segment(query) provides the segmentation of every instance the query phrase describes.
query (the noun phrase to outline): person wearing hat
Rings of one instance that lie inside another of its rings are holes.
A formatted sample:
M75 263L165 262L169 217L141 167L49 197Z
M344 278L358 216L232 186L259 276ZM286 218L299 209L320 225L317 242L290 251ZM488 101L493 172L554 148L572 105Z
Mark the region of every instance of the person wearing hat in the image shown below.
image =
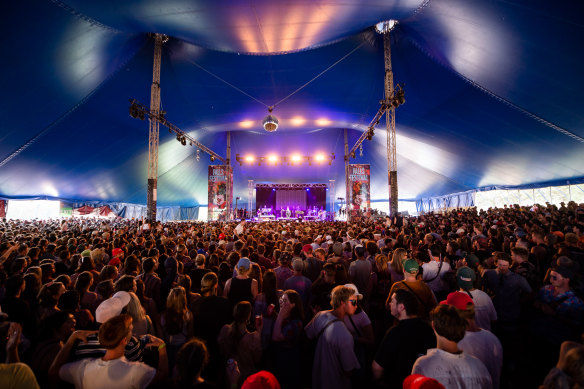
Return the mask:
M426 355L419 357L412 368L412 374L418 374L435 379L447 388L459 388L493 389L491 376L485 365L477 358L461 350L457 344L465 337L467 324L466 320L462 318L457 308L447 304L441 304L432 310L430 317L432 326L437 340L437 348L429 349Z
M475 319L478 327L491 331L491 324L497 320L497 314L490 296L480 289L476 289L474 284L476 279L476 272L467 266L463 266L458 269L456 273L456 280L461 292L466 293L473 302L476 315Z
M238 262L235 268L237 275L226 281L223 295L229 299L231 306L235 306L239 301L247 301L251 304L253 304L254 300L258 293L258 282L249 276L251 269L251 262L247 257L243 257Z
M123 261L125 253L124 252L121 248L114 248L112 251L112 257L109 262L108 264L111 265L118 267Z
M125 348L132 335L132 317L126 314L111 317L100 327L98 336L100 345L106 349L105 355L100 358L85 358L76 362L66 363L70 353L75 344L79 342L86 342L89 335L93 334L97 331L75 331L69 338L54 360L49 372L50 376L72 383L77 388L91 389L96 388L145 388L154 380L164 380L168 374L168 362L165 344L162 340L149 334L147 347L156 347L158 351L158 369L153 368L142 362L130 362L125 357Z
M350 279L356 286L359 290L363 291L365 296L365 300L368 301L368 294L367 292L370 281L372 270L372 266L371 262L366 259L365 254L365 247L359 244L354 247L354 252L357 259L350 264L349 269L349 273Z
M375 355L372 365L372 370L374 378L381 381L390 389L401 389L403 380L411 373L413 365L418 357L425 354L427 350L436 347L436 338L432 329L428 323L418 317L418 299L409 291L402 289L396 289L391 296L390 307L390 314L399 321L396 325L388 329Z
M292 254L284 250L281 254L278 260L280 265L273 270L276 274L277 280L277 288L282 289L286 280L291 277L292 277L294 273L290 267L292 260Z
M345 316L354 314L357 309L358 301L354 289L339 285L334 288L331 293L331 300L332 310L319 311L305 328L306 335L309 339L313 339L317 342L314 356L312 382L312 389L348 389L352 387L350 376L352 372L360 367L359 362L354 350L354 339L343 322Z
M549 328L558 329L554 333L554 338L553 342L557 344L564 340L575 340L581 329L584 322L584 303L575 293L571 286L571 282L575 277L574 271L570 268L563 266L559 266L551 269L550 274L550 285L543 286L539 291L534 306L546 317L550 319L549 323Z
M449 294L446 300L441 302L441 304L451 305L458 309L461 316L467 323L466 332L464 338L458 343L458 347L464 352L477 358L484 363L491 376L494 389L499 389L501 372L503 360L503 351L501 343L495 335L489 331L478 326L475 320L475 307L474 300L466 293L458 291Z
M412 293L416 298L419 304L418 307L418 316L423 319L427 319L431 310L437 305L436 297L428 285L423 281L417 279L420 267L417 261L413 259L407 259L404 263L404 280L393 284L385 304L387 309L389 309L391 301L391 297L397 289L403 289Z

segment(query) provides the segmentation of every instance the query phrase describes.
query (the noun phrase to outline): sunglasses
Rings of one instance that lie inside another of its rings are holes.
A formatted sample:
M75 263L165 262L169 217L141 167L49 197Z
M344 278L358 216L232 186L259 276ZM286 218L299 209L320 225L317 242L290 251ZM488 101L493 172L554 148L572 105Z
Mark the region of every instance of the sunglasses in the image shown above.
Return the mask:
M356 300L348 300L348 302L350 302L353 306L357 306L358 305L358 301Z

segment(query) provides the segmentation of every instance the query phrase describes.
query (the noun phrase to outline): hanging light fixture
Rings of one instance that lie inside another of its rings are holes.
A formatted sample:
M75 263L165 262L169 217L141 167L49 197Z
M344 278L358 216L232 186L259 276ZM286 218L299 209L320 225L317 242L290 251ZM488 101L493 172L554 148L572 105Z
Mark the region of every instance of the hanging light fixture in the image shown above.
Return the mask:
M363 157L363 145L361 144L359 148L360 153L360 157Z
M201 150L197 149L196 154L196 161L199 162L200 160L200 151Z
M277 130L279 123L277 118L271 114L273 109L273 107L269 107L269 113L264 119L262 122L264 129L268 132L273 132Z

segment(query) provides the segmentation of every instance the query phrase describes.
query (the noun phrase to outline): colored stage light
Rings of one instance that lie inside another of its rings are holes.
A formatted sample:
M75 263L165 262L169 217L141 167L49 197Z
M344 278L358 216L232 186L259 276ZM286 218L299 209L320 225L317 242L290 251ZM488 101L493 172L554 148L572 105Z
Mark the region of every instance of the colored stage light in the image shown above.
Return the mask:
M300 155L296 154L295 154L291 156L291 161L294 162L298 163L299 162L303 159L302 158Z
M299 126L303 125L306 121L306 119L297 116L297 117L292 118L290 121L293 126Z
M315 157L315 161L319 163L324 162L325 160L325 156L322 154L317 154Z
M245 120L238 123L241 128L251 128L253 126L254 122L255 121L249 120Z
M245 157L245 161L249 163L253 163L255 159L253 155L249 155Z
M331 124L332 122L329 120L325 118L321 118L319 119L318 119L314 122L319 126L327 126Z
M272 163L277 164L279 159L278 156L274 155L269 155L267 159L269 163Z
M307 188L306 191L309 191L309 188Z

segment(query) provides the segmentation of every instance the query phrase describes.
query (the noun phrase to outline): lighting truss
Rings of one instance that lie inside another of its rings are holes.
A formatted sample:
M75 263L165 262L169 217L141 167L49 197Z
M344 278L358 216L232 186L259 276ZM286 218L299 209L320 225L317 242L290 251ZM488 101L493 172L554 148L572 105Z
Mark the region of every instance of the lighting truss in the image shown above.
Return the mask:
M288 190L292 190L310 188L328 188L328 185L323 183L296 183L278 184L272 183L266 184L258 183L254 185L256 189L269 189Z
M316 164L320 165L327 163L330 165L335 158L335 154L331 153L330 155L324 154L319 154L312 156L299 156L301 155L283 156L272 155L264 156L241 156L240 154L236 154L236 160L241 166L245 164L251 165L256 164L259 166L263 165L283 165L284 163L287 165L300 165L307 162L309 165Z
M164 126L168 128L169 132L176 134L176 139L184 146L188 144L191 146L195 145L202 151L210 155L211 157L220 161L224 164L227 164L226 159L196 140L176 126L168 121L165 117L166 113L165 111L161 111L157 114L151 111L144 105L139 102L135 99L129 99L131 104L129 109L131 117L141 119L139 120L144 120L146 116L157 121Z
M398 84L393 95L390 99L385 99L380 101L380 108L368 126L366 131L364 131L345 157L345 161L351 158L356 159L356 152L360 147L365 139L371 141L374 135L375 127L379 122L385 113L387 108L391 107L396 108L405 103L405 92L401 85Z

